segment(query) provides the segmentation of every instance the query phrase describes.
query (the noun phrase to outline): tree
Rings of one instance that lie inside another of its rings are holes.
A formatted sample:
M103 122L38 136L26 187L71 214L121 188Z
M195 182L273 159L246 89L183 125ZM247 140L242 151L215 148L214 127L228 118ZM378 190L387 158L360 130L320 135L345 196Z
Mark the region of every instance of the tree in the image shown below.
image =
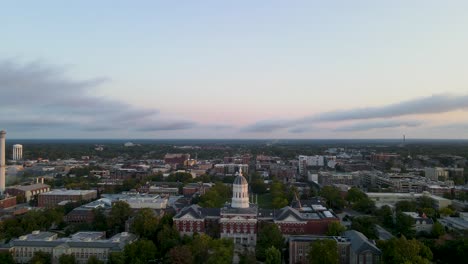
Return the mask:
M410 216L407 215L400 212L396 215L395 231L399 234L408 237L413 237L415 234L415 230L413 229L414 223L414 219Z
M328 228L326 234L328 236L338 236L345 231L346 231L346 228L337 221L333 222L331 222L328 226Z
M379 222L385 227L389 228L393 228L394 226L393 216L393 212L391 208L387 205L385 205L376 211L376 214Z
M439 212L441 216L449 216L454 214L455 212L455 211L448 207L445 207L441 209L440 208Z
M325 186L320 190L320 195L327 200L327 206L339 210L343 208L344 204L344 200L342 197L338 188L331 186Z
M131 213L131 209L128 203L127 203L123 201L118 201L114 203L113 204L109 214L108 220L109 228L114 228L115 233L116 232L121 232L125 230L125 223L128 219Z
M354 187L352 187L352 188L348 190L346 197L346 201L351 202L349 203L354 203L366 198L367 198L367 195L358 188Z
M162 229L160 229L157 235L157 243L159 246L159 250L162 258L171 248L173 248L179 244L180 237L178 232L172 224L170 225L164 225L163 224Z
M126 264L125 260L125 256L124 252L111 252L109 255L109 259L108 264Z
M376 222L375 218L367 216L362 216L358 217L354 217L352 220L351 229L353 229L362 233L367 237L370 239L377 239L378 235L376 227Z
M412 201L400 201L395 204L395 211L398 212L412 212L416 211L417 207L417 206L416 202Z
M190 264L194 263L194 259L191 251L189 246L185 245L181 246L178 246L171 249L168 253L168 262L174 264Z
M104 231L108 230L107 218L105 214L104 215L104 210L101 208L96 208L98 209L93 209L93 228L98 231Z
M16 263L13 258L13 257L10 252L6 251L2 251L1 253L0 251L0 263L5 264L14 264Z
M378 246L382 251L382 259L384 263L409 263L428 264L432 259L432 254L431 250L422 243L414 239L408 241L403 235L399 238L391 238L390 240L384 241L382 240L378 241Z
M266 257L266 259L265 263L268 264L281 264L281 252L273 246L271 246L271 247L267 249L265 253Z
M251 188L253 193L258 194L262 194L266 192L267 191L267 187L263 180L264 179L259 178L255 178L250 185Z
M87 262L87 264L104 264L104 262L100 260L95 256L94 255L90 257L89 258Z
M75 264L76 262L75 256L73 255L66 254L62 254L59 258L59 263L62 264Z
M358 201L353 204L352 208L357 211L366 214L372 214L374 213L376 209L375 202L366 196L362 199Z
M276 224L272 223L262 223L259 230L257 238L256 253L257 259L261 261L265 261L266 257L266 253L267 249L273 246L274 247L279 250L283 250L284 240L282 234Z
M131 228L131 232L138 235L142 238L153 240L155 238L158 227L159 222L159 218L155 214L153 210L149 208L144 208L139 210L135 216L132 223Z
M435 222L432 227L431 234L434 238L439 238L441 236L445 234L445 229L443 225L438 222Z
M231 188L220 182L217 182L213 187L208 190L205 194L200 196L200 200L198 204L203 207L212 208L218 208L223 206L229 199L232 195L232 191Z
M231 264L232 262L234 249L234 245L233 240L225 238L221 238L223 239L213 239L210 244L210 247L211 251L209 257L206 261L205 263L210 264Z
M49 253L48 253L41 251L36 251L30 261L30 264L51 264L52 262L52 255Z
M125 259L126 263L134 263L139 264L148 263L148 261L156 259L156 251L157 249L154 243L150 240L142 239L130 244L126 245L124 249Z
M331 239L321 239L311 243L310 248L308 254L308 259L310 264L339 264L339 258L337 242Z

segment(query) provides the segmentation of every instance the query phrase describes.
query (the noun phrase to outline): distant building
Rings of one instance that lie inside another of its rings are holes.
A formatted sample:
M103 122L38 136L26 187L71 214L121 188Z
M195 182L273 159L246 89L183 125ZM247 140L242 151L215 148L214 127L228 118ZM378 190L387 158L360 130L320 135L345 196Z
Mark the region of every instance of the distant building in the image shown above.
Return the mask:
M172 167L176 168L180 166L184 166L186 163L190 158L190 154L173 154L169 153L164 156L164 162L165 164L169 164Z
M16 205L16 197L14 196L0 196L0 209L10 208Z
M60 256L64 254L72 255L76 258L76 263L81 264L85 264L91 256L95 256L99 260L107 263L109 254L113 252L121 252L127 244L133 243L137 238L135 235L125 232L120 233L108 239L105 238L105 232L79 232L69 237L63 238L58 238L56 233L35 231L32 233L10 241L10 251L16 263L29 263L34 253L41 251L52 255L52 263L58 263Z
M237 171L243 170L241 171L247 175L249 172L249 165L247 164L240 164L230 163L228 164L215 164L214 167L214 171L217 173L225 175L235 175Z
M252 246L256 245L258 222L268 222L275 223L279 228L284 236L299 234L308 234L323 235L328 229L329 224L333 222L338 222L339 218L331 212L318 201L304 203L303 207L296 197L296 201L291 205L278 210L266 209L259 209L256 204L251 204L249 201L248 184L246 179L238 173L233 183L233 197L230 205L227 205L222 208L202 208L197 205L191 205L180 210L173 218L174 224L181 235L191 235L194 233L209 233L211 229L218 230L220 237L233 239L236 245Z
M56 189L58 190L53 190L49 192L39 194L38 199L38 207L53 207L64 201L73 202L84 201L88 201L93 200L97 198L97 190L68 190Z
M372 160L370 161L379 162L388 162L388 161L400 158L400 155L395 153L372 153L370 159Z
M35 183L37 184L25 185L19 185L11 186L6 189L6 193L7 193L13 196L17 196L24 197L25 201L25 202L29 202L30 200L34 199L34 197L42 193L49 192L50 190L50 186L42 183Z
M387 205L393 208L397 202L401 201L416 200L416 199L424 196L433 199L434 203L434 208L438 210L447 207L452 204L451 200L441 197L433 195L427 192L421 193L366 193L369 198L375 202L377 207L380 207L384 205Z
M425 171L425 177L432 180L436 181L441 178L445 180L446 179L448 178L449 174L449 172L443 168L437 167L433 168L425 168L424 173Z
M344 232L342 236L325 236L303 235L296 235L288 237L289 251L289 264L305 264L309 263L308 256L309 251L312 244L317 241L326 239L333 240L337 243L339 259L339 264L354 264L363 263L367 264L380 263L381 255L382 254L381 250L376 247L374 243L368 240L368 238L358 231L352 230Z
M421 215L418 214L420 213L414 212L403 212L403 214L404 214L411 217L414 221L413 228L416 232L423 232L430 233L432 229L434 223L432 219L427 217L425 214Z
M452 230L463 231L468 230L468 213L464 212L460 212L460 217L444 217L440 219L438 219L438 222L442 224L446 229Z
M23 146L19 144L15 144L14 146L13 144L13 152L12 159L15 161L22 160L23 154Z

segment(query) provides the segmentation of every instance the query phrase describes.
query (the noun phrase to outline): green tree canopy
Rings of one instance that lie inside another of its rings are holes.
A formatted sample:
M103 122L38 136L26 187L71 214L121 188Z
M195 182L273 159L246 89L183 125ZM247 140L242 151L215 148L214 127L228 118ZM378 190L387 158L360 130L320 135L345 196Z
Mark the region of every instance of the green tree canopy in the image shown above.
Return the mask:
M74 255L66 254L62 254L59 258L59 264L75 264L76 262L75 256Z
M131 227L131 232L138 235L142 238L153 240L155 238L158 227L159 222L159 218L155 214L153 210L149 208L143 208L137 212L133 220Z
M256 254L257 258L261 261L266 261L266 250L272 246L279 250L282 250L284 245L284 240L281 232L275 223L262 223L259 231L257 237Z
M220 182L216 182L214 186L207 191L204 195L200 196L200 199L198 204L203 207L212 208L218 208L223 206L232 196L232 190L226 185Z
M104 262L100 260L95 256L94 255L90 257L89 258L87 262L87 264L104 264Z
M155 260L156 258L157 249L154 243L150 240L142 239L130 244L126 245L124 249L125 260L127 264L128 263L141 264L147 263L151 260Z
M13 257L10 252L6 251L2 251L1 253L0 251L0 263L5 264L14 264L16 263L13 258Z
M109 228L111 228L116 232L121 232L125 230L125 223L128 219L131 213L131 209L128 203L127 203L123 201L118 201L114 203L113 203L109 214L108 219Z
M337 242L331 239L321 239L311 243L310 248L308 254L308 260L310 264L339 264L339 258Z
M354 217L352 220L351 228L360 232L370 239L377 239L378 235L376 227L376 220L374 217L364 216L360 216L358 217Z
M194 263L194 260L190 247L186 245L182 245L184 246L177 246L172 248L168 253L167 258L169 263L176 264L190 264Z
M267 249L265 253L266 257L265 264L281 264L281 252L273 246L271 246L271 247Z
M343 208L345 202L338 188L331 186L324 186L320 191L320 196L321 196L327 200L327 206L339 210Z
M354 203L366 198L367 198L367 195L358 188L356 187L352 187L352 188L348 190L346 197L346 201L351 202L349 203Z
M337 236L341 235L345 230L346 232L346 228L337 221L333 222L331 222L328 226L328 228L326 234L328 236Z
M412 237L415 235L415 231L413 227L415 223L414 224L414 219L410 216L407 215L400 212L396 214L395 229L395 230L398 234L403 235L407 237Z
M32 264L51 264L52 262L52 255L49 253L47 253L42 251L39 251L35 252L29 263Z
M431 250L422 243L414 239L408 240L403 236L399 238L393 238L389 240L385 241L378 241L378 247L382 249L382 259L384 263L407 263L428 264L432 259L432 254Z

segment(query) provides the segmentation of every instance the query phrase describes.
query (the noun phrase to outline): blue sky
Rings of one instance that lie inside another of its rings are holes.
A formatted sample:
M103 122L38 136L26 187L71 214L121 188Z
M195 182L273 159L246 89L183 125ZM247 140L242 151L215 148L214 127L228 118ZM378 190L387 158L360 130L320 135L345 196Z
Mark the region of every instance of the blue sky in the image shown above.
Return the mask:
M468 3L463 1L145 1L36 1L2 3L0 10L0 91L0 127L6 129L11 138L296 138L399 138L404 133L409 138L468 138L468 48Z

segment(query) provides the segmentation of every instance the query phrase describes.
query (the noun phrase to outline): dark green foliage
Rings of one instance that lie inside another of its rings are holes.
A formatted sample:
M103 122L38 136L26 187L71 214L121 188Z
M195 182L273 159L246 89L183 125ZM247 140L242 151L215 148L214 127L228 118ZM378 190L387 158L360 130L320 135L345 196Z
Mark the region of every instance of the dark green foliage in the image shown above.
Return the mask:
M435 222L433 225L431 232L432 237L437 238L445 234L445 229L443 225L438 222Z
M428 264L432 259L432 254L431 250L422 243L414 239L408 240L403 236L399 238L393 238L389 240L385 241L378 241L378 246L382 251L382 259L384 263L409 263Z
M310 248L308 254L308 263L313 264L317 263L318 264L339 264L339 258L337 242L331 239L321 239L323 240L318 240L311 243Z
M35 252L29 263L32 264L51 264L52 262L52 255L49 253L47 253L42 251L39 251Z
M144 208L139 210L134 217L133 222L131 226L131 232L141 237L141 238L145 238L151 240L156 236L157 228L158 230L159 218L155 214L153 210L148 208Z
M76 262L75 256L74 255L62 254L59 258L59 264L75 264Z
M104 264L104 262L99 260L96 256L92 255L94 256L89 257L88 262L87 260L87 264Z
M217 182L212 188L207 191L204 195L200 196L200 199L198 204L203 207L212 208L218 208L223 206L232 196L232 190L226 185L220 182Z
M266 261L266 253L267 249L273 246L279 250L282 250L284 246L284 240L282 235L279 229L276 224L270 223L262 223L259 228L260 228L257 236L256 255L258 260L262 261Z
M272 199L272 204L273 208L277 209L282 208L288 205L288 201L286 195L286 188L284 184L276 180L274 180L270 187L270 191Z
M341 223L337 221L329 224L328 229L326 233L327 236L338 236L345 231L346 231L346 229L343 225L339 224Z
M10 252L5 251L1 251L3 252L0 252L0 263L5 264L15 264L15 262L13 258L13 257Z
M458 239L446 241L444 244L433 247L434 256L434 260L438 263L465 263L468 258L468 238L464 237Z
M327 206L334 209L340 210L344 207L345 202L338 188L331 186L324 186L320 191L320 196L321 196L327 200Z
M232 240L228 239L213 239L205 234L201 234L195 236L191 244L191 251L194 259L194 263L199 264L203 263L218 264L216 263L224 264L228 264L232 262L234 246Z
M180 172L176 172L178 173L173 173L168 176L166 180L166 181L171 182L180 182L187 183L192 181L193 179L192 175L190 173Z
M171 248L169 252L167 257L168 263L175 264L190 264L194 263L194 259L190 247L186 245L182 245L184 246L179 246Z
M403 235L407 237L414 237L415 233L415 231L413 228L414 223L414 219L411 217L400 212L401 213L397 213L396 217L395 226L395 230L398 235Z
M281 264L281 252L273 246L271 246L271 247L267 249L265 253L266 257L265 264Z
M400 201L395 204L395 208L396 212L412 212L416 211L417 207L417 206L416 202L412 201Z
M156 259L156 255L157 249L155 245L152 241L143 239L127 245L124 250L125 260L126 263L130 263L141 264L148 263L148 261Z
M352 187L352 188L348 190L346 197L346 201L351 202L349 203L354 203L366 198L367 198L367 195L358 188L356 187Z
M108 227L112 229L115 233L121 232L125 230L125 223L129 217L131 213L131 211L130 207L127 202L122 201L118 201L114 203L113 202L108 218Z
M376 219L373 217L363 216L359 216L361 217L354 217L352 220L351 229L358 231L362 233L367 237L370 239L377 239L378 235L376 227Z
M387 205L385 205L380 208L381 209L376 210L376 215L378 220L384 227L389 228L393 228L394 226L393 216L393 212L391 208Z

